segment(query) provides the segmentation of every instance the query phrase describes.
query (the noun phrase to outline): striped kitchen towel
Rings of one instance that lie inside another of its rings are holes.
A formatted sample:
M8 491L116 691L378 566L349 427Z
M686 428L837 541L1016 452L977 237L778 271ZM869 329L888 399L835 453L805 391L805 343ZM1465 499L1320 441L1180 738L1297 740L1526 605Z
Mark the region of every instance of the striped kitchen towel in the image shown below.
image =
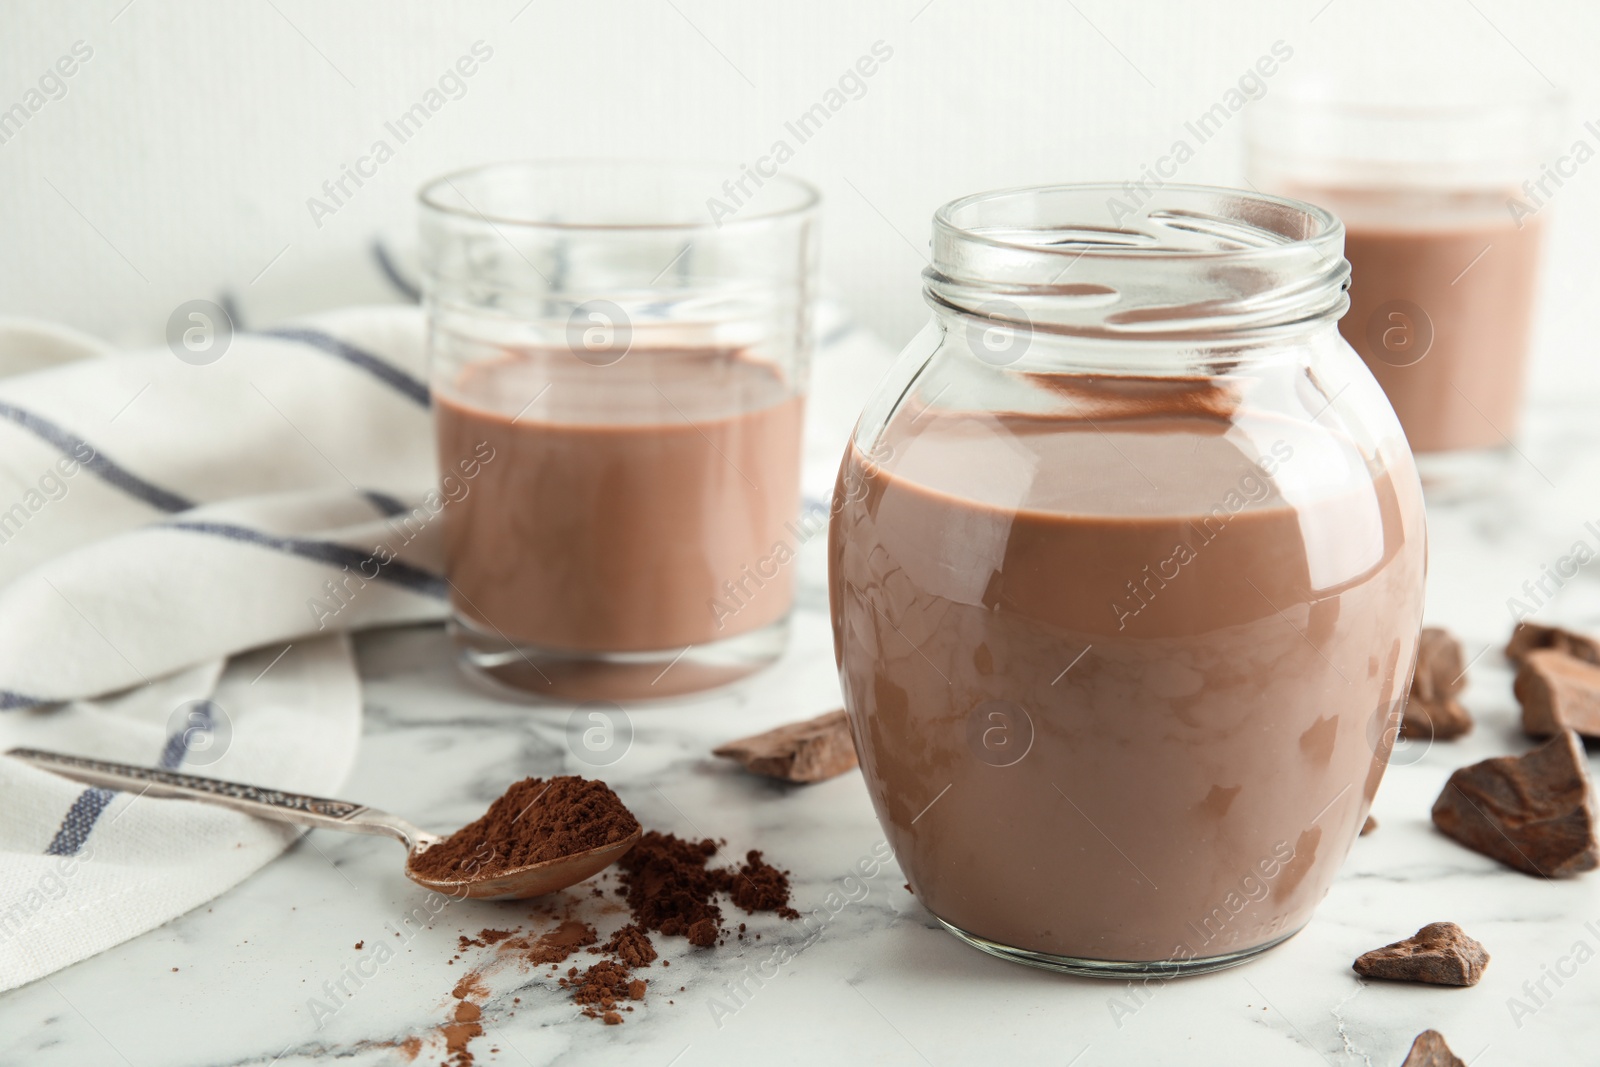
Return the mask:
M184 320L168 345L123 354L61 326L0 318L0 750L26 746L174 769L301 792L337 795L353 763L360 737L361 691L346 632L444 617L447 587L439 566L436 519L445 501L471 485L438 478L425 380L423 315L415 306L378 305L326 312L278 329L224 335L223 325L243 318L236 301L224 297L230 313ZM149 930L216 896L277 856L297 832L215 807L88 789L0 755L0 991L23 984ZM889 351L830 304L822 305L807 417L804 483L808 511L825 517L837 466L858 410L891 362ZM402 298L416 298L405 265L374 245L379 274L351 263L340 289L255 286L243 314L266 317L313 300L383 298L383 278ZM822 599L825 555L820 535L802 556L802 595Z
M354 761L360 733L360 690L347 631L443 616L446 585L437 563L436 520L440 508L423 363L423 316L415 307L387 306L336 311L278 329L219 338L203 320L194 325L213 348L199 357L179 344L116 354L79 335L33 323L0 320L0 750L30 746L199 773L303 792L337 793ZM20 985L168 921L243 879L283 850L295 832L217 808L90 789L0 757L0 990Z

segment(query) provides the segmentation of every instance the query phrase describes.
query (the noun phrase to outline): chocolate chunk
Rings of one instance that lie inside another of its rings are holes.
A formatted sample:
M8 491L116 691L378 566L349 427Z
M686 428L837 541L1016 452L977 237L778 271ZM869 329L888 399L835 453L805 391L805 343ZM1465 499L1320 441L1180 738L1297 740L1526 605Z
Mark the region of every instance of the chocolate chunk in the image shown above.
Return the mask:
M1366 819L1360 831L1360 836L1365 836L1371 833L1377 829L1379 825L1377 820L1373 816L1369 815Z
M1441 1034L1433 1030L1427 1030L1418 1035L1401 1067L1467 1067L1466 1063L1452 1053Z
M792 782L815 782L842 774L857 766L857 758L845 711L839 710L806 721L788 724L767 732L729 742L713 750L714 755L738 760L753 773Z
M1536 649L1525 654L1514 684L1514 692L1522 707L1522 727L1532 737L1544 738L1570 728L1587 737L1600 737L1600 666L1573 657L1556 649Z
M1411 691L1430 701L1454 695L1466 687L1466 665L1461 644L1446 630L1436 627L1422 629L1419 639L1417 668Z
M1521 757L1495 757L1454 771L1432 810L1433 820L1439 829L1462 844L1526 873L1548 877L1566 876L1593 869L1600 861L1594 834L1594 816L1584 751L1576 733L1567 730Z
M1514 663L1520 663L1527 653L1537 649L1553 649L1590 663L1600 665L1600 642L1588 636L1557 627L1519 621L1505 650L1506 657Z
M1361 955L1353 964L1353 970L1364 977L1452 986L1472 986L1478 982L1490 957L1481 944L1467 935L1455 923L1439 922L1424 926L1413 936Z
M1416 667L1400 730L1400 736L1407 739L1448 740L1470 733L1473 723L1470 715L1454 698L1466 685L1464 657L1460 643L1442 628L1426 628L1421 633Z

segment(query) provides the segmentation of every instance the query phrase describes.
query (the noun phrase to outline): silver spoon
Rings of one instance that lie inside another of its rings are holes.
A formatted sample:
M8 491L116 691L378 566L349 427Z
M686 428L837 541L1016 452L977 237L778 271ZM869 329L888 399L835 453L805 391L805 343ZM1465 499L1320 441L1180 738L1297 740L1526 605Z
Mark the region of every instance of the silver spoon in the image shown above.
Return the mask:
M262 818L309 827L394 837L409 849L405 875L422 887L457 898L494 899L521 899L547 895L585 880L619 860L642 836L642 827L620 842L499 873L491 877L439 880L419 875L414 864L421 855L444 838L422 830L403 818L347 801L315 797L164 770L97 760L27 748L14 748L5 754L40 768L86 784L157 797L188 799L217 805Z

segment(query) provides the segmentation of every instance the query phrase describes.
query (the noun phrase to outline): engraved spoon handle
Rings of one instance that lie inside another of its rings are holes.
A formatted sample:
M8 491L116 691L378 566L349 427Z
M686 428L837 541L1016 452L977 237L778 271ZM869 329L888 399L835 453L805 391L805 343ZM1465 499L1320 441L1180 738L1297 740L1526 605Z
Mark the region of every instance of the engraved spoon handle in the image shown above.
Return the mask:
M289 792L153 768L111 762L27 748L13 748L6 755L73 780L95 786L159 797L187 799L210 803L266 819L311 827L395 837L410 849L439 839L403 819L356 803Z

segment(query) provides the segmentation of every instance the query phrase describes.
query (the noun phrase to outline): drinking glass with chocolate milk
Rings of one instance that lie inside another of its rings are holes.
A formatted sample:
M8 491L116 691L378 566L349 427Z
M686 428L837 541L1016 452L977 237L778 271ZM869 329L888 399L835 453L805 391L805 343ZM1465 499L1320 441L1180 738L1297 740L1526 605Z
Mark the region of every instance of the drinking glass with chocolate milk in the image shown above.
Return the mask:
M421 190L431 384L441 473L451 492L441 522L455 643L467 672L505 691L555 699L647 699L680 695L729 682L771 663L784 648L793 591L791 523L798 512L802 416L812 330L818 196L805 182L708 166L582 162L523 162L492 165L440 178ZM743 193L730 201L723 187L732 181Z
M1510 93L1483 102L1374 102L1304 90L1265 99L1250 111L1249 162L1253 182L1261 188L1314 202L1339 214L1346 227L1345 255L1351 265L1350 306L1340 328L1383 386L1404 427L1430 497L1442 501L1491 489L1509 461L1517 434L1548 208L1564 179L1543 163L1555 155L1564 98L1557 93L1518 96Z
M1336 327L1347 306L1343 226L1332 212L1301 202L1224 188L1067 185L979 194L940 208L923 289L934 314L861 416L839 474L828 552L837 666L862 768L879 819L916 896L954 935L981 949L1023 963L1090 975L1168 977L1236 964L1290 937L1309 920L1362 826L1385 769L1414 665L1423 604L1425 545L1422 487L1401 426L1380 387Z

